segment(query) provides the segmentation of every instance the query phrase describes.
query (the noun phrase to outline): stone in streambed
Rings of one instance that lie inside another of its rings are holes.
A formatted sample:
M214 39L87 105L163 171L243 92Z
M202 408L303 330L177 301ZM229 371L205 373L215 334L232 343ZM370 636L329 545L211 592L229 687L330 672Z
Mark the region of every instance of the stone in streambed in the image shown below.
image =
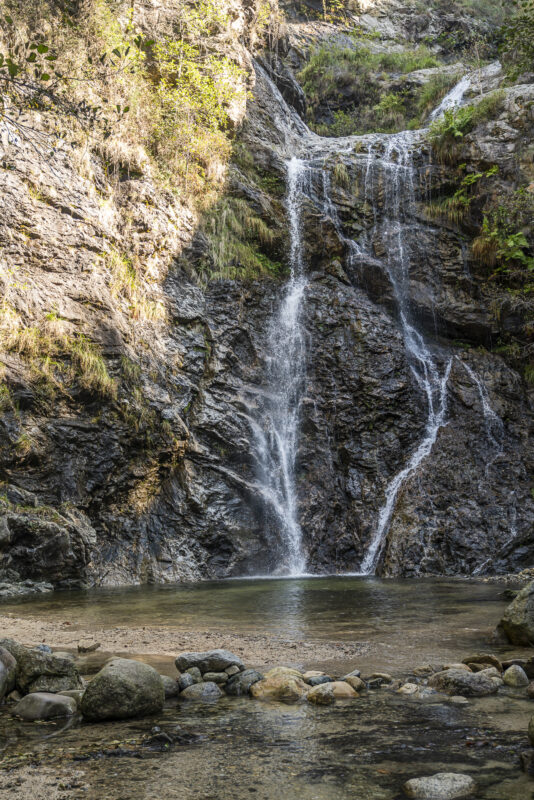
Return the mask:
M16 682L16 674L17 664L15 659L8 650L0 647L0 701L14 689Z
M229 651L222 649L211 650L213 651L199 652L187 652L179 654L175 660L176 668L181 672L186 671L192 667L198 668L201 673L212 672L221 672L232 666L237 666L240 670L244 670L244 665L241 659L237 656Z
M192 676L188 673L184 673L178 678L178 683L180 691L184 690L190 686L195 685L195 681Z
M335 699L333 687L333 682L329 682L321 684L315 686L308 692L307 697L308 702L318 705L328 705L333 703Z
M177 696L180 692L180 687L177 679L174 679L166 675L160 675L163 685L164 689L165 699L170 699Z
M83 689L83 683L75 664L69 659L59 657L40 648L33 649L27 648L12 640L4 639L0 641L0 646L8 650L17 662L16 681L17 688L24 694L31 692L58 692L70 689Z
M534 748L534 715L530 720L528 728L528 735L530 743Z
M524 670L518 665L512 665L504 672L503 679L505 684L511 687L523 687L529 685L529 680Z
M534 644L534 580L523 588L509 606L505 610L500 622L497 630L503 632L508 640L513 644L523 646L529 646Z
M527 688L527 695L530 699L534 699L534 681L530 682Z
M321 676L312 677L306 680L307 684L313 687L333 682L335 680L331 677L326 675L319 675Z
M41 693L31 693L22 698L12 711L13 715L28 721L46 720L63 717L73 716L77 710L77 704L74 698L69 697L59 694L39 692Z
M90 721L113 719L124 719L143 716L156 713L162 709L165 696L163 681L157 671L149 665L129 659L114 658L91 680L83 696L81 709L84 717Z
M58 693L58 696L63 696L71 698L75 700L76 704L78 710L81 710L81 701L85 690L78 689L76 690L66 690Z
M322 671L316 670L309 670L304 673L303 673L302 677L305 682L309 682L309 679L314 678L321 677L326 675L327 674Z
M209 673L204 673L202 677L204 681L209 682L213 682L219 685L224 684L228 681L229 677L225 672L207 672Z
M242 696L250 694L251 688L254 684L264 679L264 676L256 670L251 669L247 669L230 677L224 688L226 693L231 696Z
M204 702L213 702L219 699L224 694L216 683L210 681L190 686L182 691L180 697L190 700L194 700Z
M201 683L203 680L201 670L197 667L191 667L186 670L185 674L189 674L192 678L194 683Z
M464 775L452 773L439 773L432 776L413 779L409 780L404 786L404 791L407 796L416 800L460 800L472 796L477 788L475 782L471 777Z
M348 683L343 680L339 681L335 681L329 684L332 689L335 699L347 699L359 697L354 688Z
M442 671L448 670L452 669L457 670L462 670L466 672L473 672L468 665L461 663L451 663L443 665L441 672Z
M354 675L350 674L341 679L342 681L347 683L356 691L362 691L366 689L366 685L362 679Z
M250 690L251 695L257 699L278 699L295 702L305 698L309 690L309 686L302 680L302 675L296 670L290 668L278 667L267 672L262 680L253 684Z
M451 694L469 696L483 696L492 694L498 691L500 679L495 678L484 674L484 672L474 673L462 670L450 669L435 674L429 678L428 685L433 688Z
M502 663L495 655L488 653L477 653L469 656L462 660L462 663L468 666L474 673L490 667L495 667L499 672L503 671Z
M225 669L225 673L230 677L231 677L239 673L240 671L239 667L237 665L233 665Z

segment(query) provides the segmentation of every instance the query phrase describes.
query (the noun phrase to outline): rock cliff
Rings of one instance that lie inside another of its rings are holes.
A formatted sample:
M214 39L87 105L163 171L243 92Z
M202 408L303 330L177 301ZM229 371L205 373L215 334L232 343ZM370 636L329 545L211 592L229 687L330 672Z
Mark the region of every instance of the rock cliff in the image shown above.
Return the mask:
M217 45L244 71L252 95L233 112L232 154L222 194L206 211L160 183L140 150L136 169L127 168L112 182L101 153L77 143L60 147L50 161L23 137L3 135L2 291L3 295L0 414L0 476L5 483L0 508L0 567L6 587L26 579L62 586L168 581L271 572L281 563L283 543L258 486L250 417L262 392L269 392L267 331L287 272L288 233L284 207L285 163L300 136L298 114L325 135L372 134L382 96L401 96L404 107L381 120L387 130L401 130L412 113L426 125L424 90L441 70L457 77L480 68L466 101L475 105L500 92L492 112L474 119L460 137L454 162L439 159L426 138L413 158L422 187L410 227L417 251L408 280L410 302L420 328L444 365L450 359L446 420L430 453L399 490L378 570L385 575L488 574L524 568L534 558L532 392L524 373L530 311L526 295L508 289L483 271L471 248L485 213L479 196L469 195L469 217L461 221L431 207L458 191L464 176L491 173L484 196L533 186L533 86L528 75L512 86L502 68L465 63L475 30L486 37L487 61L496 57L492 22L444 10L439 2L424 11L415 3L348 4L343 14L324 21L314 3L285 3L286 21L269 6L270 23L262 41L256 38L258 3L236 0ZM387 210L381 180L368 192L360 152L334 154L324 166L332 208L328 212L318 187L307 199L302 219L309 282L304 308L307 351L296 474L298 511L310 572L357 571L377 525L387 486L415 451L427 426L426 402L407 355L391 281L375 259L352 260L347 243L369 233ZM320 47L339 53L363 47L376 54L365 62L378 98L362 97L361 84L335 81L312 96L298 82ZM133 314L131 298L114 289L118 254L134 257L144 277ZM174 3L137 3L137 27L152 34L176 12ZM406 59L385 66L381 56L425 46L441 65L406 70ZM29 110L21 118L39 127L39 112ZM433 90L437 105L451 81ZM372 243L378 261L387 243ZM99 379L83 366L92 357ZM328 130L342 121L347 131Z

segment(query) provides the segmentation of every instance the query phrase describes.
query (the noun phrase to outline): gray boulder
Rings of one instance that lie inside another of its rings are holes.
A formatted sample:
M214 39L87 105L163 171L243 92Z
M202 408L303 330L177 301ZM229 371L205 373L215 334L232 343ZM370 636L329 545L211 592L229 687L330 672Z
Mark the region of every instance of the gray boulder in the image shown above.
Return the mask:
M240 669L244 669L244 665L240 658L234 654L224 649L217 649L212 651L202 652L188 652L179 654L175 661L176 667L178 671L183 672L193 667L197 667L201 673L212 672L221 672L225 670L229 667L236 666Z
M178 680L179 689L182 691L190 686L194 685L195 683L193 676L186 672L181 675Z
M180 696L185 699L206 702L213 702L219 699L224 694L215 682L204 682L199 684L195 684L182 691Z
M505 672L503 676L503 680L506 685L513 687L524 687L529 685L529 679L520 665L511 665Z
M16 672L17 664L15 659L9 651L4 648L0 647L0 701L15 688L16 682Z
M39 692L59 692L65 690L83 688L83 682L75 665L70 658L63 658L38 648L31 649L9 639L1 639L0 646L9 652L17 661L16 686L23 694Z
M203 675L203 680L207 682L213 682L219 685L224 684L228 681L229 677L226 672L208 672Z
M112 719L124 719L157 713L163 708L165 693L162 678L156 670L147 664L128 659L114 658L91 680L84 693L81 706L83 717L90 721L96 721Z
M306 680L306 683L313 687L333 682L333 678L327 675L323 675L319 676L314 676ZM343 680L347 680L344 677ZM355 677L354 675L350 677Z
M251 686L263 679L263 675L257 671L252 669L248 669L230 677L224 687L226 693L231 696L242 696L250 694L250 690Z
M75 700L76 704L78 710L81 710L81 701L85 690L77 689L75 690L67 690L58 693L58 696L63 696L71 698Z
M177 696L180 692L180 686L178 680L165 675L161 675L161 677L163 684L165 696L165 699L170 699Z
M488 675L483 672L473 673L458 669L450 669L435 674L430 677L428 681L429 686L436 689L450 694L466 696L481 696L493 694L497 691L502 681L498 678Z
M523 646L529 646L534 644L534 580L523 588L512 602L505 610L498 627L512 644Z
M404 786L404 791L407 796L416 800L460 800L472 796L477 788L475 782L471 777L464 775L452 773L439 773L432 776L413 779L409 780Z
M72 716L77 712L77 704L74 698L59 694L40 692L38 693L31 693L22 698L13 709L12 714L27 721L47 720L56 718Z

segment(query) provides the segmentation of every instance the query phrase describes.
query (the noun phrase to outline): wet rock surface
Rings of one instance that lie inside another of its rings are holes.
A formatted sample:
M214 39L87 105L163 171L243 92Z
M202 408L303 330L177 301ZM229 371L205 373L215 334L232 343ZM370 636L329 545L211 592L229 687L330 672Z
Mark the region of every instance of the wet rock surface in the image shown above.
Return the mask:
M92 679L82 697L81 710L85 719L92 721L138 717L156 713L162 709L165 697L164 685L161 677L154 668L141 662L122 658L114 658L98 673Z

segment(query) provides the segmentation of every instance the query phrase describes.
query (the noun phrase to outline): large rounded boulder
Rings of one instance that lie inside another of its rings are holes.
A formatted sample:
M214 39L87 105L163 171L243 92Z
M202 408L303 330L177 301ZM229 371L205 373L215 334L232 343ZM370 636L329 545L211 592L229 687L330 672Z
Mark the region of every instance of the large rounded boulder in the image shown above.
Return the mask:
M534 580L520 591L514 600L507 607L499 624L498 629L503 632L509 641L513 644L523 646L530 646L534 644Z
M163 707L165 696L164 684L160 675L154 668L138 661L120 658L114 658L103 667L90 682L82 697L81 710L85 720L94 721L124 719L149 715L159 712Z

